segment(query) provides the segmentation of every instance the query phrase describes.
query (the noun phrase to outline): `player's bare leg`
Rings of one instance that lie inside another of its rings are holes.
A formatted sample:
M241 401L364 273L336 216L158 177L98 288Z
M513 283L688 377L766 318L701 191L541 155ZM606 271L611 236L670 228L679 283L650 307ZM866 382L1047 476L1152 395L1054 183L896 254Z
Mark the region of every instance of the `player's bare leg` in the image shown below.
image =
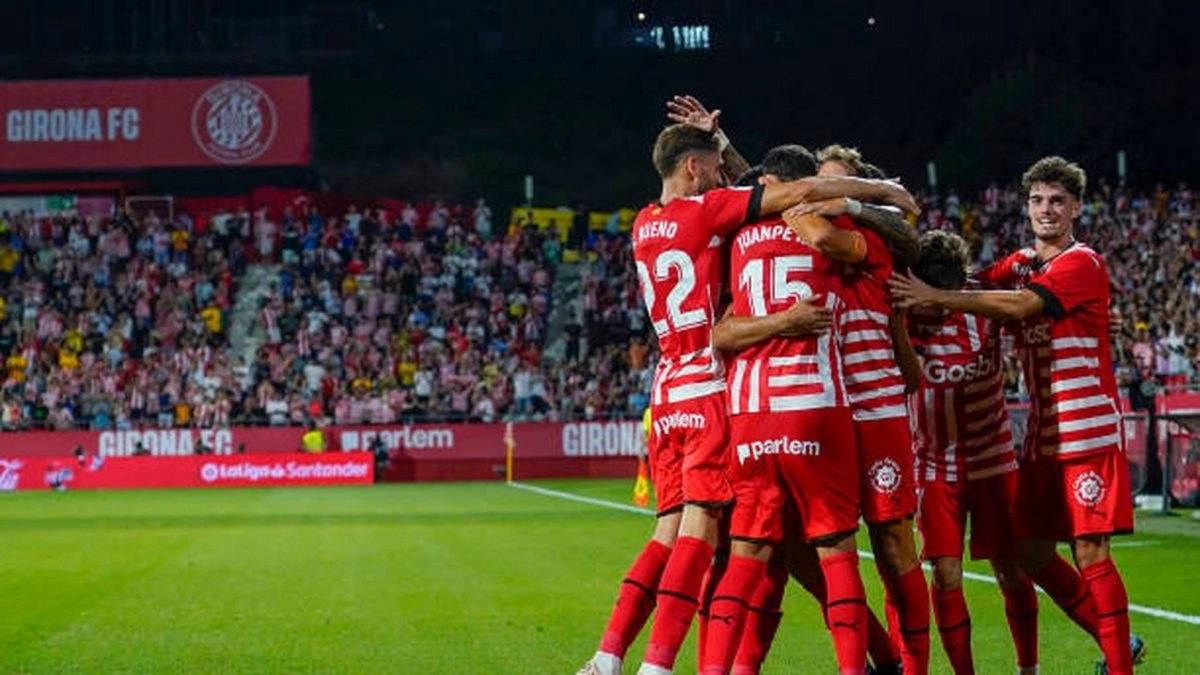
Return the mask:
M1015 648L1019 675L1038 675L1038 603L1036 593L1030 580L1021 570L1016 560L1008 559L994 559L990 561L997 582L1005 599L1006 617Z
M906 675L924 675L928 672L930 603L927 585L916 551L912 518L867 525L878 571L887 592L889 608L894 609L895 619L889 611L889 623L894 631L898 631L903 650L904 671Z
M682 515L682 510L659 515L652 538L634 561L622 582L616 603L598 649L594 656L578 671L578 675L620 675L623 661L628 648L636 638L654 609L656 592L664 569L679 532Z

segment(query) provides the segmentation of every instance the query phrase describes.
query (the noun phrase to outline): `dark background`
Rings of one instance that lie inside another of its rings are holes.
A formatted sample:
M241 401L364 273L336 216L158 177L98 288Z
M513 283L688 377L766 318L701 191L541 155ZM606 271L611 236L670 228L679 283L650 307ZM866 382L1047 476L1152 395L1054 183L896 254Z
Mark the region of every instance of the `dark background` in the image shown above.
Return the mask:
M1127 151L1130 182L1147 188L1158 182L1194 181L1200 146L1200 60L1194 32L1200 24L1200 3L1185 0L1085 1L725 0L474 0L342 2L223 0L14 0L5 3L0 39L0 71L7 79L310 73L314 100L314 165L305 171L152 173L157 188L219 192L262 181L306 183L349 193L468 199L480 193L506 205L522 200L522 177L534 174L539 204L633 205L658 193L648 149L663 121L661 104L672 93L689 92L724 110L724 127L751 158L779 142L850 143L913 186L926 185L926 161L937 161L941 188L975 189L992 180L1012 180L1035 157L1058 152L1079 160L1095 175L1116 175L1116 151ZM704 26L707 40L694 28L691 42L674 39L674 28Z

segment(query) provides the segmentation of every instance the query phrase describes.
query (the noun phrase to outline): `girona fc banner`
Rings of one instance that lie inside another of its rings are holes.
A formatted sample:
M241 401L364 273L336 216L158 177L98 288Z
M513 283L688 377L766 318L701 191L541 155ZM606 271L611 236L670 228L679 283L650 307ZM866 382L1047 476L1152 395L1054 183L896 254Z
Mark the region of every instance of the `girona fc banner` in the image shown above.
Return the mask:
M201 167L307 165L311 157L311 109L308 77L251 77L236 79L173 79L32 81L0 82L0 119L5 127L0 138L0 171L31 170L128 169L155 167Z

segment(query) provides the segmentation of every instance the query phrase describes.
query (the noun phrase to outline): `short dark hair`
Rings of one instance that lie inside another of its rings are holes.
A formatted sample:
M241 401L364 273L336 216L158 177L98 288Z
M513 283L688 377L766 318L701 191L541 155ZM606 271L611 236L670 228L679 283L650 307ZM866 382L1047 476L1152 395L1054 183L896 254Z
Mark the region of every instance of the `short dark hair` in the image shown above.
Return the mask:
M1049 156L1036 161L1022 176L1022 189L1027 195L1035 183L1052 184L1057 183L1074 196L1077 200L1082 201L1086 183L1086 173L1082 167L1077 164L1059 156Z
M968 267L970 263L970 250L965 240L957 234L942 230L932 230L923 234L919 240L919 250L916 262L912 266L913 273L923 281L939 289L959 289L966 283Z
M690 155L698 153L719 153L719 144L713 133L704 131L684 124L674 124L663 129L656 139L652 154L653 163L660 176L665 179L673 175L677 170L681 162Z
M769 174L777 176L780 180L791 181L815 175L817 171L816 159L811 151L801 145L795 144L787 144L774 147L767 152L760 165L763 174Z

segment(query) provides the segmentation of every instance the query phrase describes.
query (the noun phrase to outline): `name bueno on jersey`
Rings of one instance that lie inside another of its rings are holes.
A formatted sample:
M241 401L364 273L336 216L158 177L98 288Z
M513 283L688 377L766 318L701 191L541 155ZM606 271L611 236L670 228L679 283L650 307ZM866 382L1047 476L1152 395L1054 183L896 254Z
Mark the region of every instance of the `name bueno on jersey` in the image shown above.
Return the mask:
M724 365L716 356L712 343L712 333L722 286L722 247L726 238L749 219L756 219L762 188L723 188L692 197L677 198L665 205L652 204L640 210L633 223L633 251L642 295L658 341L661 355L655 375L653 398L655 404L674 403L724 392Z
M1026 454L1030 457L1078 456L1122 450L1121 420L1108 334L1109 278L1104 260L1089 247L1076 242L1060 254L1038 266L1033 249L1017 251L984 272L982 278L986 283L1003 287L1028 287L1041 295L1046 303L1045 313L1020 323L1015 336L1032 402L1026 437Z
M743 227L733 239L730 255L730 282L733 289L733 313L738 316L763 316L786 310L799 299L818 297L822 304L833 311L835 320L841 312L839 267L826 257L800 241L782 220L772 220ZM727 378L730 414L809 411L846 405L835 338L829 331L819 336L770 339L739 352L730 360Z
M964 477L977 480L1017 469L1017 460L1009 417L1004 402L1001 364L999 325L985 318L969 314L951 313L942 318L910 317L909 330L914 348L922 357L924 371L920 388L909 397L914 443L921 473L926 480L958 481Z

